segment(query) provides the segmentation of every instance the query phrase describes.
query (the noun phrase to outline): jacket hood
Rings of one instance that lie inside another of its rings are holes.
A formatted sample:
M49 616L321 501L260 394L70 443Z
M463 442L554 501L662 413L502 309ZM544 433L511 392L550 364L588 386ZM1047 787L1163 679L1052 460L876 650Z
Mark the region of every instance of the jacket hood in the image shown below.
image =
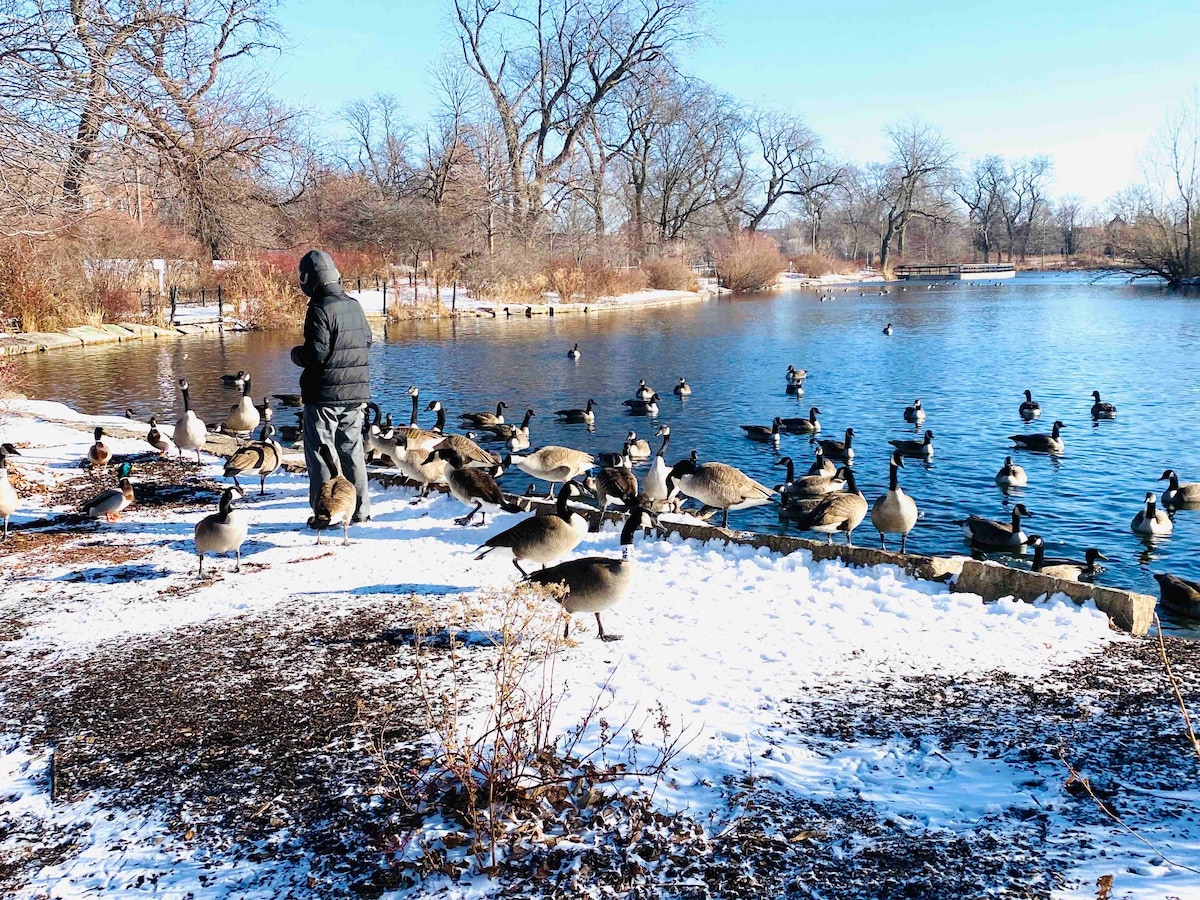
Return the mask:
M341 276L329 254L319 250L311 250L300 259L299 266L299 278L300 286L305 295L311 298L319 294L322 287L338 284Z

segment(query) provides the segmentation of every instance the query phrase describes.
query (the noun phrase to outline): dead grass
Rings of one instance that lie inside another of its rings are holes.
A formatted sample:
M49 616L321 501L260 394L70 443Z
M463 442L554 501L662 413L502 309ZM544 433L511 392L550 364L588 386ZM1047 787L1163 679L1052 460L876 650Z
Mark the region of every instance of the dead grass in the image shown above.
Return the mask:
M699 285L695 276L688 264L676 257L655 257L643 261L642 266L649 287L657 290L692 291L698 290Z
M768 236L757 233L740 232L718 247L716 253L717 269L721 284L733 291L757 291L774 285L785 266L776 242Z

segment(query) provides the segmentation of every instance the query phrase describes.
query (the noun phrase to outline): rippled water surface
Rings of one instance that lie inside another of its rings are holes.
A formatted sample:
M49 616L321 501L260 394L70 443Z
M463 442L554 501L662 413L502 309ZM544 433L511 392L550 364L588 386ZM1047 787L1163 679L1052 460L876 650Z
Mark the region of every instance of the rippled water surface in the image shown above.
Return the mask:
M628 415L622 404L643 377L663 395L658 421L671 424L670 461L697 449L702 459L729 462L771 486L784 480L774 449L745 440L738 425L806 414L810 404L821 407L822 437L839 437L847 425L855 428L857 482L870 501L887 487L888 439L916 436L901 412L917 396L924 400L937 451L931 465L908 459L900 481L923 510L908 545L918 552L963 551L960 531L952 522L971 513L1007 519L1011 503L1019 499L1035 514L1025 530L1044 535L1048 554L1078 557L1091 545L1111 556L1106 582L1158 594L1150 572L1165 570L1200 579L1200 511L1180 511L1171 537L1150 544L1132 534L1128 525L1164 468L1175 468L1183 480L1200 480L1200 448L1195 439L1200 403L1200 297L1067 275L1025 276L1004 284L835 289L830 300L802 291L614 313L574 316L433 321L390 326L373 347L375 395L384 408L407 422L409 385L420 385L423 401L441 399L455 424L458 412L491 409L500 398L508 402L510 420L533 407L533 445L556 443L593 451L618 450L628 429L653 441L654 421ZM217 377L225 371L252 370L254 394L298 391L287 352L297 333L213 335L35 355L21 362L29 395L67 402L89 413L159 414L171 422L180 408L174 380L189 377L198 411L207 421L221 418L236 397ZM1056 457L1011 450L1008 434L1048 430L1056 417L1067 424L1065 453ZM1006 498L992 480L1009 452L1029 471L1030 486ZM554 423L553 409L583 406L590 396L599 404L596 430ZM773 531L782 528L772 507L732 512L731 526ZM813 456L806 437L784 435L781 450L805 469ZM1090 392L1097 389L1120 409L1116 421L1092 422ZM809 371L803 398L787 396L783 374L790 363ZM1026 387L1045 410L1040 421L1025 424L1017 414ZM670 390L682 374L695 389L683 402ZM858 543L877 543L869 518L855 533ZM565 355L574 341L583 349L578 362ZM504 481L511 488L523 488L519 471Z

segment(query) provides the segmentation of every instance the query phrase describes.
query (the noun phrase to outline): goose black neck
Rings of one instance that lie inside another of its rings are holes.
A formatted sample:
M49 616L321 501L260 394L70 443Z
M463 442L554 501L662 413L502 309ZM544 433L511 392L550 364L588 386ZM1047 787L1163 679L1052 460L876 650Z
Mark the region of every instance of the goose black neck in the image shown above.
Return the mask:
M247 375L243 383L243 397L249 397L251 390L251 379L249 375Z
M533 414L532 410L527 410L522 422L522 429L528 429Z
M191 411L190 410L189 388L182 388L181 392L184 404L185 412Z
M436 423L433 430L440 432L444 431L445 427L446 415L443 407L438 407L437 414Z
M1019 509L1014 508L1012 515L1012 530L1014 534L1019 531L1020 525L1021 514Z
M1034 545L1034 554L1031 571L1036 572L1041 572L1044 564L1044 547L1043 543L1039 541Z
M894 491L898 490L898 467L894 461L890 464L889 483L889 490L894 492Z
M620 543L623 548L632 545L634 534L641 523L642 519L642 514L640 510L636 510L629 515L621 533Z
M1169 480L1169 487L1171 490L1178 491L1179 487L1179 476L1173 472Z
M855 494L859 493L856 484L853 470L848 467L845 470L845 477L846 487L849 493Z
M790 484L794 481L794 461L788 456L785 463L786 469L786 482Z
M230 514L231 510L233 496L231 491L224 491L221 497L219 505L219 513L223 520L227 520Z
M418 418L418 410L419 396L415 392L411 397L411 407L410 426L416 426Z
M568 508L568 501L571 491L567 490L566 485L560 490L556 502L556 512L558 516L565 521L569 521L571 514Z
M844 446L847 450L852 446L853 432L848 431L845 435L844 442Z

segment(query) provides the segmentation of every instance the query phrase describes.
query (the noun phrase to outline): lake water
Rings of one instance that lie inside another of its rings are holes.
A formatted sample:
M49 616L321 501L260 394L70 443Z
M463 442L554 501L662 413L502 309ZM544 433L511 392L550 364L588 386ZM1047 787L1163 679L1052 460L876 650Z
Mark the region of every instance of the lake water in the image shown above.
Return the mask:
M1048 555L1081 557L1085 547L1096 546L1111 558L1104 582L1158 594L1150 572L1165 571L1200 579L1200 511L1179 511L1173 536L1148 544L1128 528L1147 491L1160 494L1166 484L1155 481L1165 468L1175 468L1183 481L1200 480L1200 451L1194 431L1200 409L1200 297L1074 275L1024 275L1003 284L836 288L827 302L815 291L797 291L588 316L446 320L390 325L372 349L376 399L401 422L408 422L408 386L420 385L422 401L441 399L454 425L460 412L490 409L504 399L511 420L534 407L533 445L564 444L591 451L617 451L630 428L656 445L653 420L628 415L623 404L643 378L663 396L658 421L672 426L669 462L698 450L702 460L729 462L770 486L784 480L773 448L746 440L739 426L806 414L811 404L821 407L822 437L840 437L847 426L855 427L856 481L870 501L886 489L890 439L917 436L901 412L916 396L924 400L937 451L930 465L908 459L900 481L924 513L908 544L916 552L965 551L956 520L972 513L1007 520L1011 503L1020 500L1034 513L1025 530L1044 536ZM199 414L208 421L220 420L236 398L217 376L242 369L254 372L254 393L295 392L297 373L286 353L299 334L273 332L207 336L23 356L24 391L34 397L64 401L88 413L118 414L129 406L142 420L152 414L173 422L180 408L176 378L188 377ZM1008 434L1049 430L1056 417L1067 424L1065 453L1055 457L1011 450ZM1008 453L1028 470L1030 485L1007 498L992 481ZM589 397L598 401L595 432L554 422L553 409L583 406ZM782 529L773 507L731 512L730 526L767 531ZM803 471L813 458L807 437L784 435L781 448ZM784 373L789 363L809 370L803 398L786 395ZM1116 421L1091 421L1091 390L1120 409ZM1017 413L1027 387L1043 407L1042 419L1026 424ZM856 544L878 545L869 519L856 531ZM695 392L683 402L670 391L684 375ZM517 471L503 482L518 491L527 483ZM583 358L572 362L565 351L578 341Z

